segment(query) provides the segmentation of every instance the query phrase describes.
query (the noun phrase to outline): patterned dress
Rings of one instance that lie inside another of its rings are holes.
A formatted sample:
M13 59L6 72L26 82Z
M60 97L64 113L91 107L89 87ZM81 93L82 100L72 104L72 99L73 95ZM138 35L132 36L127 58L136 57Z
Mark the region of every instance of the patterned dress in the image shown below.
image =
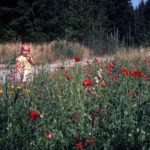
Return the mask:
M22 82L31 81L33 77L32 70L32 66L30 62L29 63L29 58L22 55L16 58L16 68L18 72L19 72L22 77Z

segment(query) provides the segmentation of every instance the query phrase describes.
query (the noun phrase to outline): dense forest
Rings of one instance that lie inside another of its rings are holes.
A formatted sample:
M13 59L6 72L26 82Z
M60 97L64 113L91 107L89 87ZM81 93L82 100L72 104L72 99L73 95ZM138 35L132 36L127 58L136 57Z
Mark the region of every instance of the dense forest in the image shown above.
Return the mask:
M132 46L133 44L139 46L139 45L150 46L150 0L148 0L145 2L141 0L141 2L138 7L134 8L130 0L5 0L0 3L0 42L4 42L20 40L28 40L34 42L45 42L57 39L64 39L78 41L86 44L92 41L105 41L116 40L127 45Z

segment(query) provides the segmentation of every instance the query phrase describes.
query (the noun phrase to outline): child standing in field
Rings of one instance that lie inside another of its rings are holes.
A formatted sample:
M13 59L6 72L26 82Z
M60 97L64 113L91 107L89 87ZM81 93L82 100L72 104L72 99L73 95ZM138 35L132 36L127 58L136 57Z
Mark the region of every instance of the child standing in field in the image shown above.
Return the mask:
M30 47L29 43L26 43L22 44L21 48L21 52L20 57L19 55L16 59L16 68L19 73L21 77L21 81L24 82L31 81L33 77L32 69L32 65L36 65L35 64L31 55L30 51Z

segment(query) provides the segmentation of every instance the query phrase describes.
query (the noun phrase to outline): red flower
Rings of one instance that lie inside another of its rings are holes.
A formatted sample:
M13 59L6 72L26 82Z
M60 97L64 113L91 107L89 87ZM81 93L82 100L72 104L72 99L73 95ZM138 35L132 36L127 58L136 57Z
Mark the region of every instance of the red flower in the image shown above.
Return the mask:
M52 139L53 138L53 134L49 133L47 136L48 139Z
M103 88L107 88L107 84L106 83L102 83L101 86Z
M97 108L93 114L92 112L92 116L96 116L100 114L102 112L98 109Z
M87 93L94 94L95 90L94 88L90 88L86 91L89 92Z
M134 76L138 77L142 77L144 75L139 71L132 71L130 72L131 76L136 77Z
M91 86L93 84L93 80L84 80L82 84L84 85L82 86Z
M75 116L72 120L72 121L75 125L78 121L78 118L76 117Z
M143 77L145 81L149 79L147 75L143 75Z
M101 113L101 110L100 109L96 109L95 113L96 112L97 113Z
M135 76L135 71L130 71L131 76Z
M71 80L73 77L69 75L67 76L66 77L67 80Z
M113 74L113 72L112 68L109 67L107 70L109 74Z
M119 76L114 76L115 81L118 81L119 80Z
M87 141L87 145L95 145L96 143L97 142L93 139L90 139Z
M68 70L64 70L64 73L65 75L68 74Z
M36 119L40 117L40 114L36 111L30 111L28 114L28 116L32 119Z
M115 61L113 61L107 65L109 66L107 67L114 68L115 66Z
M79 140L75 143L75 147L79 149L81 149L85 148L85 143L83 141Z
M122 74L129 75L129 70L125 69L123 69L121 70Z
M97 116L97 113L95 112L91 114L93 115L91 116Z
M78 62L82 59L78 56L74 58L76 62Z
M96 120L92 120L92 124L96 124L98 122Z

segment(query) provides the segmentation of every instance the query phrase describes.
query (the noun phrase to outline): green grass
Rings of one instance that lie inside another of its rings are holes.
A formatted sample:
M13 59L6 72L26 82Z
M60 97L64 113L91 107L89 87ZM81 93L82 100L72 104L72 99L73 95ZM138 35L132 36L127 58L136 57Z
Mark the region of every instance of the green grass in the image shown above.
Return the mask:
M18 85L9 82L4 85L1 85L0 106L1 104L0 115L0 146L2 149L19 150L66 150L85 149L90 150L118 150L116 149L127 150L135 149L138 150L147 150L149 146L150 134L149 130L150 100L150 83L149 78L145 81L143 76L141 77L123 74L121 71L121 66L128 70L140 71L143 74L149 77L150 73L147 68L146 64L138 61L131 64L128 62L123 62L118 60L114 63L93 64L82 68L79 67L77 62L76 67L68 69L68 73L64 73L64 69L51 74L44 72L42 72L34 78L34 81L25 87L20 89ZM34 120L32 120L27 114L34 109L40 113L40 117ZM100 80L100 83L96 84L94 77L97 76L97 72L101 67L103 71L103 79ZM89 79L94 81L92 85L88 87L83 86L82 82L86 79ZM90 87L95 89L93 93L88 93L87 91ZM74 77L70 80L65 79L68 75ZM47 138L47 134L53 134L52 138ZM101 85L107 85L106 87Z

